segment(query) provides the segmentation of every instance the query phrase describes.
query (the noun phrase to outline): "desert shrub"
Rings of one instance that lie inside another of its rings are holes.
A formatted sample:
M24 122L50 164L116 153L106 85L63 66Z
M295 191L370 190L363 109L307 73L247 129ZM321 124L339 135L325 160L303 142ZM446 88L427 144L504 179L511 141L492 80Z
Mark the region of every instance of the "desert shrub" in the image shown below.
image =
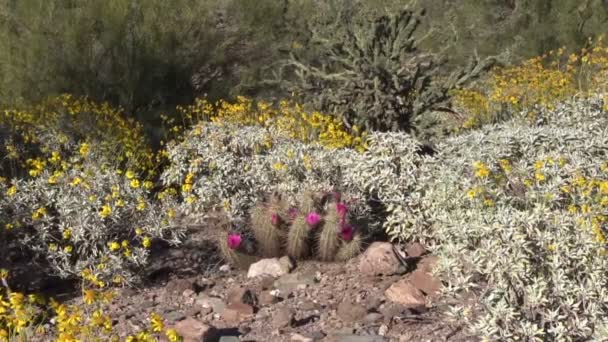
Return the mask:
M461 127L465 129L476 128L483 124L503 121L513 116L521 116L533 122L536 120L536 114L539 108L546 108L551 109L557 104L575 95L583 96L597 94L606 94L608 90L606 75L608 71L608 47L604 47L602 35L595 40L589 40L590 47L568 55L564 48L549 52L544 55L527 60L520 64L496 69L491 74L487 80L474 88L459 89L452 92L457 110L462 111L467 117Z
M429 214L408 230L397 232L400 237L424 236L439 259L436 270L445 282L444 299L452 304L451 315L468 323L473 333L490 340L604 340L607 336L607 252L608 164L607 117L599 97L557 104L554 109L541 109L539 125L525 126L515 121L485 127L447 140L436 148L441 152L421 166L418 180L419 208Z
M0 287L0 338L2 342L14 341L51 339L58 342L80 340L100 340L119 341L120 337L113 327L113 318L107 312L107 307L115 294L112 290L102 289L95 285L94 288L83 288L81 305L74 304L70 305L58 302L52 298L48 299L38 294L29 294L13 291L8 286ZM181 338L174 329L166 327L163 318L153 311L150 315L149 326L141 328L135 335L127 336L125 341L152 341L164 337L173 342L181 341ZM7 285L10 281L10 272L0 268L0 280ZM48 324L52 318L54 324Z
M262 100L255 101L247 97L237 96L235 101L220 100L213 103L205 98L197 98L194 104L187 106L177 106L181 119L181 124L179 119L165 117L166 131L176 133L169 136L180 139L179 132L191 125L203 121L208 121L218 123L227 123L250 126L273 127L287 137L298 140L304 143L317 142L328 148L338 148L351 147L361 151L365 150L366 134L357 127L346 128L341 121L331 116L315 111L307 111L292 99L284 99L275 103Z
M494 61L489 59L480 62L476 60L448 75L441 75L440 70L444 60L436 54L420 51L417 45L419 38L415 34L420 23L421 13L406 9L394 14L385 14L372 18L364 16L348 17L350 12L346 12L330 23L318 20L309 25L310 37L302 41L299 47L292 49L290 56L278 68L275 80L283 90L295 93L317 110L334 115L345 121L347 125L356 125L367 130L390 131L404 130L409 131L416 127L420 115L447 101L449 89L462 85L482 74Z
M0 140L2 150L6 151L6 157L0 163L0 175L7 177L21 177L27 175L22 171L28 171L32 174L32 166L28 159L34 160L40 157L44 158L39 166L50 163L45 156L57 156L55 162L65 162L73 154L78 154L78 149L74 146L82 144L93 147L99 152L96 156L99 166L116 166L132 169L138 172L147 171L146 177L153 174L153 154L143 133L142 126L131 119L127 119L121 109L114 108L107 103L100 103L66 94L55 97L50 97L33 105L0 109L0 129L2 133Z
M305 143L300 140L292 138L278 127L246 126L222 122L201 122L185 132L183 139L169 143L165 153L169 164L161 176L162 183L169 189L160 194L167 206L177 206L180 213L203 220L206 214L215 210L225 210L233 221L247 219L250 208L267 194L277 192L291 205L296 204L301 189L317 192L340 190L346 198L357 199L352 205L353 218L368 217L369 232L403 224L394 215L398 212L407 212L404 192L411 187L416 178L415 171L416 165L420 160L418 153L420 146L414 138L384 133L374 133L367 136L368 146L363 154L351 148L327 148L316 142Z
M108 283L114 280L125 282L133 280L133 271L144 264L152 239L165 238L176 243L178 232L167 231L168 223L162 223L167 213L161 213L150 199L155 184L146 177L152 176L152 154L143 136L141 126L125 118L122 111L112 108L106 103L100 104L84 99L64 95L48 99L38 104L21 108L3 110L0 119L0 126L3 130L2 148L8 152L2 161L0 211L2 243L4 248L19 249L33 253L33 258L46 261L51 267L46 271L65 277L79 277L84 270L94 270L98 281Z
M85 271L94 272L98 280L107 284L112 281L122 283L133 281L134 269L145 264L153 239L165 239L178 242L178 232L167 230L168 224L162 221L167 219L167 213L161 212L155 203L149 200L153 182L141 180L132 170L122 171L100 165L101 151L83 144L68 150L79 150L78 154L67 157L62 154L49 153L47 158L39 158L32 161L34 174L31 178L6 180L0 185L3 195L0 201L0 222L2 226L3 243L17 243L16 247L31 251L37 257L47 261L51 268L48 272L64 277L78 277Z

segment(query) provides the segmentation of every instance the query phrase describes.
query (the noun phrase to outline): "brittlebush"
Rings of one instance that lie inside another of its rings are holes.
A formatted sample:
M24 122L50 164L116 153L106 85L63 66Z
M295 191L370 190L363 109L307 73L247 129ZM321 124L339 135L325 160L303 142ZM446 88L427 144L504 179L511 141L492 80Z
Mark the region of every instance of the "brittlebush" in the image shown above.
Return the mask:
M604 46L603 37L599 37L596 41L589 40L589 47L567 56L565 47L525 61L519 65L505 67L494 70L488 78L481 86L456 90L452 93L456 110L465 114L466 118L461 124L461 129L467 129L476 128L484 124L500 121L521 112L525 118L531 121L535 120L537 110L541 108L552 110L557 103L576 95L581 96L588 96L596 93L603 94L604 109L608 110L608 47Z

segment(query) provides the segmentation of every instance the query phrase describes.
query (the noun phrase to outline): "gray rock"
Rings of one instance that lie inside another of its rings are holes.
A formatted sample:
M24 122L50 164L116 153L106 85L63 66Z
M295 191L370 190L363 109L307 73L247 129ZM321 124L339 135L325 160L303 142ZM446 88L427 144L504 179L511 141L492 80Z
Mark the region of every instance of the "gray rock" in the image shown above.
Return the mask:
M249 278L253 278L266 276L270 276L276 278L288 274L291 270L290 266L285 261L281 262L278 258L271 258L269 259L263 259L257 262L252 264L249 268L247 276Z
M207 295L203 294L199 294L196 299L195 304L200 306L203 308L211 308L215 313L221 312L226 308L226 304L222 299L215 297L211 297Z
M221 336L218 342L240 342L239 338L235 336Z

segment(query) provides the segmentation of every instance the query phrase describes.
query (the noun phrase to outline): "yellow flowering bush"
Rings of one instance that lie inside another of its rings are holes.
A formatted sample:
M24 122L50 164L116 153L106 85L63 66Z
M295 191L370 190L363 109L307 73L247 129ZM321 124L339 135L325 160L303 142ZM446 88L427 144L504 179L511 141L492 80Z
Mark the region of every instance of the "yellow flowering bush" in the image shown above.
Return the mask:
M459 89L452 92L455 108L466 115L461 128L466 129L475 128L487 123L502 121L518 113L523 113L525 118L535 123L537 108L553 109L555 105L575 95L586 96L597 93L601 94L604 99L604 109L608 111L608 47L604 45L604 38L600 37L595 41L589 40L589 48L567 55L565 47L525 61L518 65L502 67L493 71L489 76L486 81L476 87Z
M89 154L72 158L69 163L54 165L50 162L31 179L16 179L0 184L0 191L3 195L0 199L0 236L6 237L0 244L6 249L11 242L19 243L13 248L26 248L48 263L52 271L63 277L73 277L88 269L95 269L100 280L108 283L118 275L125 281L132 281L131 269L145 264L152 239L166 239L175 243L179 242L180 231L170 229L166 221L167 215L158 210L157 205L150 200L152 195L150 186L141 185L136 176L128 175L120 170L105 169L98 167L97 148L91 147ZM134 181L138 181L138 187L133 186Z
M0 161L0 174L6 177L15 176L23 169L22 165L30 160L37 162L58 164L69 157L66 153L86 155L91 145L100 152L97 156L99 165L117 166L136 170L142 172L153 173L153 154L143 134L142 126L131 119L126 119L121 109L116 109L105 103L100 103L66 94L48 98L40 103L19 108L0 108L0 150L7 152L7 158ZM51 160L37 161L41 154L53 154Z
M177 107L178 111L187 122L194 123L201 121L210 121L216 123L229 123L249 126L274 127L278 133L305 143L317 142L328 148L339 148L350 147L361 151L365 149L366 133L355 126L348 130L338 118L317 112L306 111L301 105L285 99L275 104L264 101L256 101L239 95L234 102L222 100L212 104L206 98L198 98L193 105ZM179 132L181 128L175 125L175 120L167 119L168 131Z
M438 258L436 273L445 283L441 300L452 303L448 312L451 317L465 323L473 334L487 340L587 340L602 341L608 339L608 239L608 157L608 117L601 107L602 101L599 96L556 104L553 109L539 110L543 124L530 127L516 120L488 126L448 139L437 146L439 153L421 165L416 190L411 195L420 211L411 227L397 232L397 237L424 239Z
M61 303L53 299L47 299L40 295L32 294L27 295L21 292L11 291L9 287L0 287L0 342L7 342L15 340L40 340L61 342L76 341L121 341L119 334L114 330L113 319L108 312L108 307L115 295L114 291L107 289L100 285L94 272L83 271L82 305ZM148 341L157 341L163 337L172 342L183 341L174 329L166 327L162 317L156 313L151 313L149 321L149 327L126 337L125 341L141 342ZM4 284L8 283L9 274L8 270L0 270L0 279ZM54 324L48 324L49 320L54 320Z

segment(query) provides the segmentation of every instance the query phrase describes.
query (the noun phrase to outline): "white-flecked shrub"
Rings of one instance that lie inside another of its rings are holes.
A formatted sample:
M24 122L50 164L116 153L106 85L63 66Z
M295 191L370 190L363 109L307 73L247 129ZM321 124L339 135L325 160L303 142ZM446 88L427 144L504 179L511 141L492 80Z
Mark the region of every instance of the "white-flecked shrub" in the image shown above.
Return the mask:
M419 170L418 189L420 206L427 216L418 218L417 224L399 233L401 237L425 235L439 259L436 271L444 281L443 299L453 304L450 310L452 316L468 323L472 332L489 340L561 341L604 340L608 339L608 253L606 236L608 228L608 115L596 99L564 102L552 111L542 111L538 125L529 127L513 122L484 127L477 131L449 139L438 146L439 154L434 158L427 160Z
M139 179L137 175L129 170L121 171L100 163L99 150L94 146L72 146L76 152L65 155L54 153L30 162L32 177L0 181L0 223L2 228L0 232L0 248L19 248L33 253L34 257L46 259L51 267L48 272L64 277L77 277L85 272L86 278L101 286L110 282L126 283L135 280L136 269L146 264L150 248L154 240L161 239L174 243L179 242L181 231L169 229L170 214L162 211L157 203L151 200L152 183Z
M359 217L369 217L372 213L373 201L379 201L382 206L387 206L389 221L372 221L370 229L388 228L407 223L394 220L394 213L407 211L402 200L416 178L413 173L419 158L416 152L420 145L414 140L397 134L383 133L374 133L369 136L369 150L363 154L350 149L329 149L317 144L305 144L297 140L288 138L271 128L209 123L201 123L187 132L182 140L169 145L167 151L169 166L161 176L165 186L180 189L183 200L179 210L187 216L205 220L205 214L215 209L225 209L234 220L242 220L251 206L264 195L276 191L280 193L290 202L294 202L302 190L325 191L339 190L350 200L353 214Z

